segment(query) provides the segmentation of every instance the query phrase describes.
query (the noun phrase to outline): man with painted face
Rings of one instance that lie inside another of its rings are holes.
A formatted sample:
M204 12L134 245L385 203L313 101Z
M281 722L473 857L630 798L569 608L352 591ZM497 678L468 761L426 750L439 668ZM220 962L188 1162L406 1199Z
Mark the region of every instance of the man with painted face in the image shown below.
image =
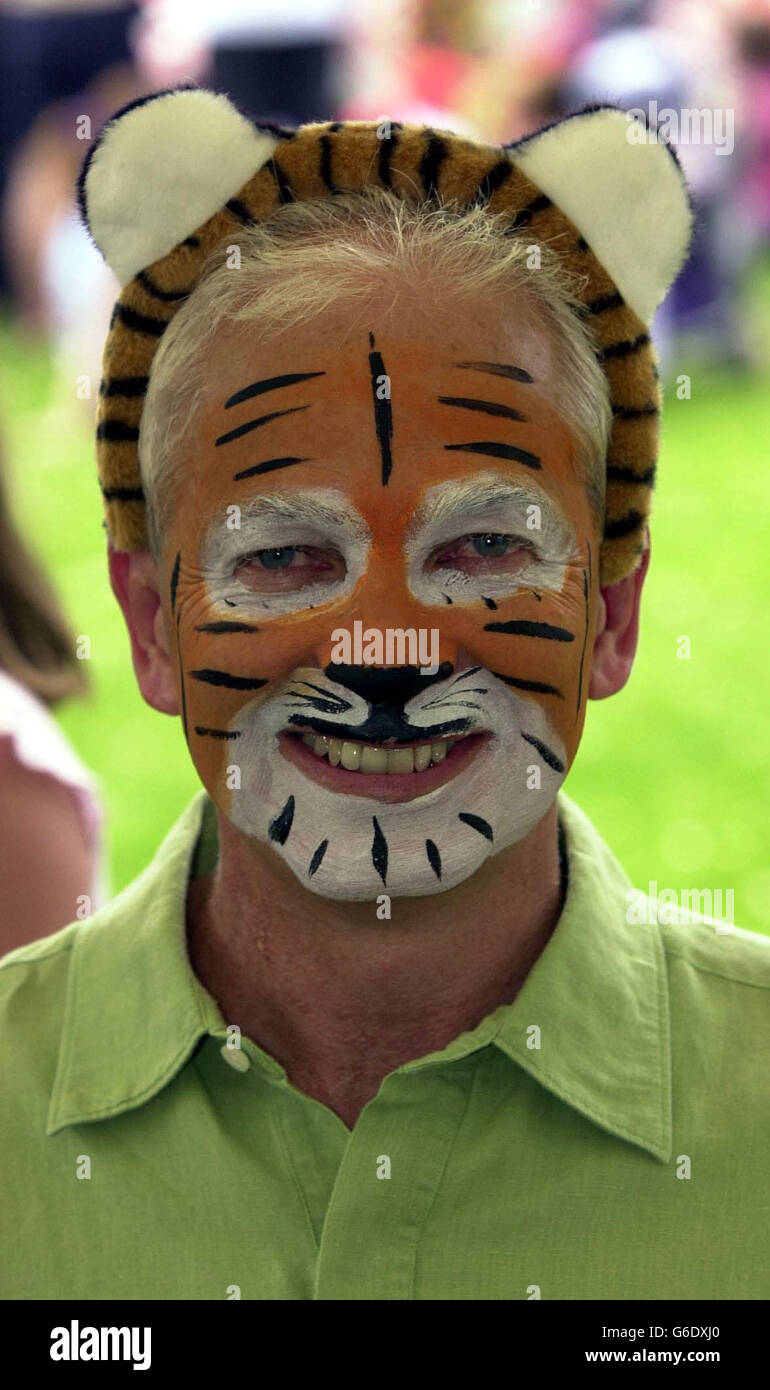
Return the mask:
M560 789L578 750L587 701L618 693L632 669L645 569L660 393L647 324L687 250L691 212L672 153L611 107L585 113L502 151L420 128L331 123L289 132L254 127L221 96L183 88L119 112L92 148L79 185L86 224L123 285L106 346L97 439L112 584L127 623L139 687L152 707L179 719L203 787L144 876L93 920L10 957L1 976L25 1033L32 1003L49 1021L42 1058L21 1068L15 1125L38 1198L20 1239L34 1256L11 1297L304 1299L753 1298L770 1293L770 1265L751 1205L764 1160L743 1116L758 1086L770 971L767 942L702 920L667 924L631 909L630 882L588 820ZM61 1196L76 1154L100 1181ZM743 1164L739 1182L723 1177L738 1132Z

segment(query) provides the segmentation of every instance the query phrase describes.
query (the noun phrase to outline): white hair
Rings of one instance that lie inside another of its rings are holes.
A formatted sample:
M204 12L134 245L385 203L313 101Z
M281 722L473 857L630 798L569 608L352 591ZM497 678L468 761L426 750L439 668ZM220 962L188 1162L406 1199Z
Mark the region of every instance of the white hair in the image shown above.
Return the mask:
M416 295L435 285L439 306L487 294L503 314L520 300L544 327L553 345L558 389L552 404L575 438L593 515L602 525L606 479L606 453L612 419L608 384L589 329L582 316L577 284L546 244L534 247L518 234L511 235L508 214L491 214L482 207L416 203L374 187L359 192L284 204L265 221L240 229L225 246L217 246L204 265L198 284L168 325L154 358L140 427L139 459L146 500L149 547L156 556L193 427L205 393L206 369L213 337L224 324L253 324L263 342L340 304L364 306L392 288L391 308L405 290ZM239 252L238 270L232 269L234 246Z

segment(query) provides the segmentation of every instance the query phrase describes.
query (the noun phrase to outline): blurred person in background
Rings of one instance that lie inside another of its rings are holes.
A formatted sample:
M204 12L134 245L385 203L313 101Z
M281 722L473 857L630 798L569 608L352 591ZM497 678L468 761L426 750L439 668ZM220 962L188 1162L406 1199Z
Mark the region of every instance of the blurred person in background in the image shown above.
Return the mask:
M159 87L190 79L205 80L208 87L227 94L245 113L279 124L293 124L329 118L339 105L338 82L353 0L229 0L153 0L145 5L135 35L136 55L143 72Z
M750 117L747 132L748 155L743 172L744 205L758 244L766 246L770 243L770 8L765 0L749 0L736 23L736 43L744 107Z
M128 0L5 0L0 7L0 206L4 201L8 174L15 152L41 111L50 105L76 96L104 67L129 61L131 27L139 12L139 5ZM0 295L13 295L8 265L0 245Z
M733 32L734 7L698 4L693 0L626 0L620 4L602 7L594 37L576 53L561 85L561 111L592 103L615 102L630 111L644 110L653 126L671 112L676 126L672 137L663 124L661 138L670 140L685 171L697 211L694 241L689 261L655 320L655 341L663 367L669 370L683 346L711 364L744 369L753 365L741 292L754 248L754 237L741 194L745 147L742 143L747 115L742 105ZM692 128L687 112L701 113Z
M53 932L77 917L85 917L105 900L101 837L102 814L93 777L79 759L49 711L62 701L87 694L87 681L59 602L41 567L20 538L9 511L4 482L0 474L0 842L0 954Z
M116 281L87 236L78 217L73 188L84 145L116 104L125 105L145 90L137 73L128 63L106 69L78 95L51 103L42 110L16 149L8 171L1 227L4 254L17 327L26 339L39 339L50 351L53 369L51 390L44 409L51 427L58 429L77 428L92 421L100 372L103 341L116 291Z

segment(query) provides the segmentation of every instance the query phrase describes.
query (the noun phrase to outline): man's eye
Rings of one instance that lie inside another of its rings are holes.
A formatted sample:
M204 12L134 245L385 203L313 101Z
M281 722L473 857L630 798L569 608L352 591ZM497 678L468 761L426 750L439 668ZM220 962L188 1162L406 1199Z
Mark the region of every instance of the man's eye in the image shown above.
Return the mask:
M344 559L336 550L304 545L259 548L241 559L235 565L235 578L246 587L254 591L268 594L291 591L319 583L333 583L345 578L346 568Z
M528 539L512 534L485 532L469 534L458 538L434 551L427 561L427 570L432 571L446 568L479 574L488 573L502 573L516 570L534 554L534 547Z
M511 538L505 535L494 533L486 533L471 537L471 542L477 554L483 557L496 557L506 553L511 543Z
M269 570L284 569L291 565L297 553L296 547L279 547L281 548L257 551L255 558L264 568Z

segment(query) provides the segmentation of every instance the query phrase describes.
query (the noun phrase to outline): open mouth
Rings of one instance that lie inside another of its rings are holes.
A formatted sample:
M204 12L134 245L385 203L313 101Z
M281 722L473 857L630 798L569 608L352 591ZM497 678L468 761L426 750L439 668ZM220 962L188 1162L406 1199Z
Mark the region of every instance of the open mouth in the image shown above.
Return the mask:
M422 743L394 745L377 744L332 738L311 733L306 733L300 736L305 746L311 748L317 758L327 758L332 767L341 767L351 772L401 774L421 772L444 761L460 739L452 738Z
M407 801L424 794L452 779L473 759L490 736L486 733L475 733L423 742L378 744L320 735L308 730L280 733L279 742L283 755L316 781L336 791L386 801Z

